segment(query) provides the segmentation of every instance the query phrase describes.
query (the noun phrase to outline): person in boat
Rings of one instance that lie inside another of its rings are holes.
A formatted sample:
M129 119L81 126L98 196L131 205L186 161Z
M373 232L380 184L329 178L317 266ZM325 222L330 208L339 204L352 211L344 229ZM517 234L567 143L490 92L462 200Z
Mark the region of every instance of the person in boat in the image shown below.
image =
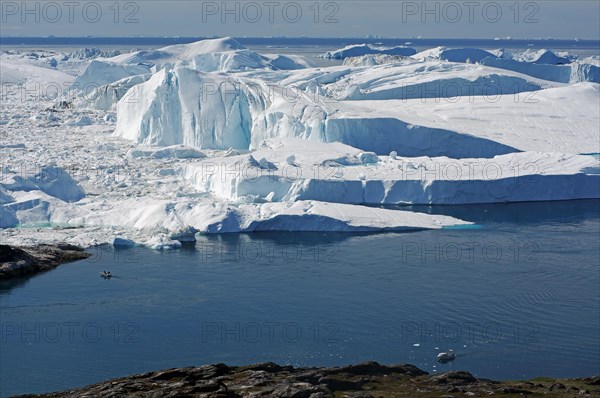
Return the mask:
M455 355L453 351L454 350L449 350L446 352L442 352L437 355L438 361L443 363L447 362L452 361L455 359Z
M101 277L106 278L111 278L111 276L112 276L110 271L102 271L101 273Z

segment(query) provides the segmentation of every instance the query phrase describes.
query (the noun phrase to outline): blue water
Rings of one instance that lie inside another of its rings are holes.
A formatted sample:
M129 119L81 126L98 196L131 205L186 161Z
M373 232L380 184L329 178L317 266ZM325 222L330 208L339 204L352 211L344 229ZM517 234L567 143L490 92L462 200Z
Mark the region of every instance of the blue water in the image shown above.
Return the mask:
M307 55L321 54L327 51L341 48L349 45L365 43L380 46L397 46L404 45L412 47L419 51L440 46L459 48L466 47L495 49L504 48L514 51L523 51L527 49L548 49L564 51L583 57L594 55L600 55L600 40L548 39L464 39L442 38L324 38L299 37L240 37L236 38L241 44L261 53L269 53ZM86 47L97 47L105 49L119 49L127 52L133 48L158 48L169 45L190 43L208 38L206 37L20 37L0 36L0 47L7 49L11 48L26 49L46 48L63 50ZM322 63L323 67L328 65L327 61Z
M93 257L30 278L0 283L1 348L0 365L0 395L57 390L80 386L118 376L171 367L223 362L231 365L270 361L298 366L339 365L374 359L383 363L412 363L430 372L464 369L482 377L502 379L590 376L600 373L600 256L598 246L600 235L600 201L567 202L448 207L417 207L417 211L450 214L479 223L478 229L426 231L416 233L351 235L343 234L267 233L206 238L181 250L163 253L138 248L116 251L108 247L92 249ZM459 354L455 362L444 365L435 362L437 351L452 348ZM106 281L98 275L101 270L110 270L115 277Z

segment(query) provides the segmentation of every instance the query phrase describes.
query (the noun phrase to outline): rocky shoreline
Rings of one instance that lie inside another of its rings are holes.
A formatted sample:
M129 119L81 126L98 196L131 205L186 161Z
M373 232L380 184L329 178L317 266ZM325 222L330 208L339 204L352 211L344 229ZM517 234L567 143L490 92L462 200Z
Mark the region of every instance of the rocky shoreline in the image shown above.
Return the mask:
M0 245L0 280L20 277L46 271L54 268L62 264L87 258L91 255L79 247L67 244L59 244L53 245L41 244L41 245L22 247L17 247L6 245Z
M555 397L600 397L600 377L576 379L557 379L543 378L526 381L502 382L478 378L467 372L453 372L431 375L412 365L383 366L373 361L360 364L333 368L297 368L269 363L235 367L222 364L171 369L120 378L68 391L38 395L25 395L20 397L74 398L79 397L211 397L219 398L232 397L263 397L314 398L337 397L359 398L394 397L482 397L492 396L511 397L534 396Z

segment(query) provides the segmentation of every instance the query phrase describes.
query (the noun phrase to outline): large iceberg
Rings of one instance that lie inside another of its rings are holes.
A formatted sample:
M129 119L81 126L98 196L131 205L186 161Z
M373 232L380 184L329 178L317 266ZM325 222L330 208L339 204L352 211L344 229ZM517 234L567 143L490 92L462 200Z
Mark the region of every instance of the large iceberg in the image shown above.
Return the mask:
M534 51L529 50L521 53L513 54L500 50L490 51L473 48L454 48L439 47L422 51L412 57L420 60L435 59L459 63L478 63L488 66L516 72L531 76L539 79L563 83L592 82L600 83L600 70L598 66L585 61L576 61L575 57L567 55L563 56L546 49Z
M382 156L371 161L361 150L341 144L325 144L293 139L278 139L264 143L263 147L250 154L228 157L207 159L200 162L186 164L183 175L201 190L210 192L217 197L233 201L275 201L292 202L300 200L313 200L352 204L416 204L439 205L576 199L600 198L600 161L592 156L568 155L553 153L525 152L499 156L490 159L408 158ZM264 159L271 167L265 167L255 159ZM294 161L290 163L287 159L290 153L294 154Z
M232 76L200 72L189 68L179 67L174 69L166 68L153 75L151 79L144 83L136 86L136 94L142 101L119 101L117 108L118 119L115 134L144 144L155 145L169 145L182 144L202 149L250 148L252 120L251 112L257 113L267 106L267 99L261 87L255 87Z
M109 58L99 58L92 61L81 75L77 77L71 89L79 93L74 103L80 108L85 108L101 110L111 110L115 108L117 102L124 97L127 90L149 79L151 73L158 72L166 67L183 66L202 72L237 72L251 70L294 70L309 67L309 62L298 56L274 55L261 55L239 44L235 39L229 38L205 40L193 43L169 46L155 50L143 50L122 54ZM130 93L129 101L133 98L134 94Z
M351 70L335 69L339 72L312 91L310 70L290 73L277 85L272 72L261 79L255 74L218 74L201 72L188 68L165 69L155 74L150 80L135 87L136 93L144 101L120 101L117 107L117 127L114 134L147 145L170 145L181 144L201 149L256 149L265 138L295 137L323 142L339 142L383 155L394 150L403 156L491 157L518 151L544 150L569 153L593 153L598 144L596 127L598 123L598 85L588 83L570 87L504 94L494 91L489 95L464 95L443 100L434 94L447 84L456 84L464 71L463 87L472 91L480 78L497 88L512 87L521 80L526 86L535 82L511 74L500 76L482 66L462 64L450 64L440 69L438 64L428 66L410 64L406 66L384 66ZM370 90L360 95L370 98L388 98L381 101L341 101L337 99L351 99L345 94L338 94L331 82L352 81ZM416 94L421 90L428 90L428 84L433 85L431 97L420 98ZM402 98L401 89L415 94L413 99ZM569 116L579 115L575 124L570 121ZM404 70L407 76L395 81L393 76L401 76ZM430 112L433 103L436 112Z

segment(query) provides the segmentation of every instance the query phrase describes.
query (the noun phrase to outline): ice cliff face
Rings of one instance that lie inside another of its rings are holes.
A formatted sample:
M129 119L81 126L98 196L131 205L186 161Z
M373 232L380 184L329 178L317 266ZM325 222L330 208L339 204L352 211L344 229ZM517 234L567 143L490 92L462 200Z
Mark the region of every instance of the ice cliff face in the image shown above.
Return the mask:
M163 146L167 145L182 144L197 148L250 148L252 120L251 114L267 107L266 98L257 90L233 77L200 72L193 69L180 67L174 69L166 68L157 73L147 82L137 86L137 101L120 101L117 107L118 121L115 134L145 144Z

